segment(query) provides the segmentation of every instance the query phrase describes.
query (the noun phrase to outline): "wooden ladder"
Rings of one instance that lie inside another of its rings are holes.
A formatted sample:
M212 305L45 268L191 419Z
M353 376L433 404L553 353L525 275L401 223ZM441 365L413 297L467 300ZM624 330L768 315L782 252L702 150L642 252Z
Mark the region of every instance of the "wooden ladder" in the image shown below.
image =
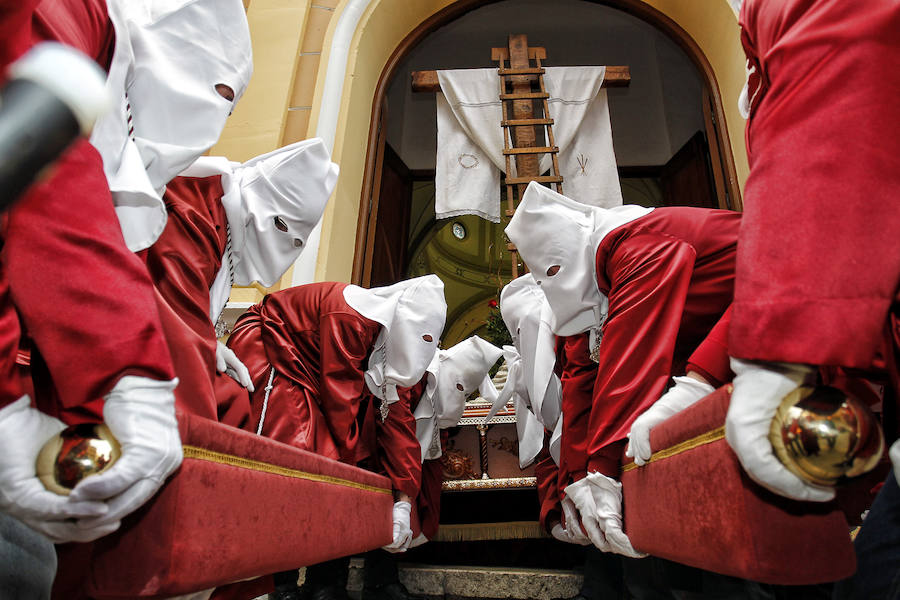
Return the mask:
M528 47L525 34L510 35L508 48L492 48L492 60L498 63L499 93L502 109L501 126L504 130L504 153L507 175L505 180L507 204L506 216L511 217L528 184L533 181L555 184L557 192L562 193L563 177L559 173L558 156L559 150L555 143L548 103L549 97L543 79L545 71L541 61L546 59L546 50L542 47ZM518 253L514 244L507 242L507 248L511 255L512 278L519 276ZM540 175L540 157L548 153L553 161L549 175ZM545 146L537 146L537 130L543 127ZM535 100L541 101L542 116L535 116ZM515 176L512 176L512 158L515 158ZM511 109L512 118L508 117Z

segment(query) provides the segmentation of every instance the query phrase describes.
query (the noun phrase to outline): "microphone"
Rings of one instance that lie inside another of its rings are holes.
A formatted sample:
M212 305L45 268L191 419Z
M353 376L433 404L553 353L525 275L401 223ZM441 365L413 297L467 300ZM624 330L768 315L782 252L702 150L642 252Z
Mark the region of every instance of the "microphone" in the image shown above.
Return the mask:
M79 135L88 135L98 117L108 109L111 103L105 87L106 74L94 61L76 49L54 42L44 42L35 46L21 58L10 65L8 71L9 80L0 90L0 211L6 210Z

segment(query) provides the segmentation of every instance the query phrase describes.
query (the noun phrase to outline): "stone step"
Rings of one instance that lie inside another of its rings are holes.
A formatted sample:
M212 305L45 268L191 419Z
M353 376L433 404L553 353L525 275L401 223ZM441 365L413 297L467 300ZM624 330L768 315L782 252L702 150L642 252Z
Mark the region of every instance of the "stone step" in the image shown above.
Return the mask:
M458 599L519 599L550 600L554 598L571 598L579 592L582 581L582 574L567 570L535 569L504 567L453 566L400 564L400 580L411 593L431 598ZM352 597L359 598L362 588L362 561L354 559L351 563L348 591Z

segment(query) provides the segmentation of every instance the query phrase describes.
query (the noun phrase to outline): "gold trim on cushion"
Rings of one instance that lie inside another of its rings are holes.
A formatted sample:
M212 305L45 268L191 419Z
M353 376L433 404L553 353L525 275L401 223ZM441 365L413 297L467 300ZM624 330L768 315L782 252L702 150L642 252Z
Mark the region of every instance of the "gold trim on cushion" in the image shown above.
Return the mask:
M183 445L184 458L206 461L254 471L280 475L288 477L347 487L379 493L392 494L392 490L337 477L312 473L280 466L242 457L231 455L193 446Z
M717 428L694 437L652 454L647 464L668 458L689 450L718 441L725 437L725 428L724 425ZM638 468L637 464L631 462L623 466L622 471L625 472Z

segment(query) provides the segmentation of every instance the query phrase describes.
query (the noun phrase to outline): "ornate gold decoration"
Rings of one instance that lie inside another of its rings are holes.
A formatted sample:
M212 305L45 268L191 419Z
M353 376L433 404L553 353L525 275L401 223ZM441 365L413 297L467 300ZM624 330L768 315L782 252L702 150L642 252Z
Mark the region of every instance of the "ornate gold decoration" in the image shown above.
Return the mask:
M516 456L518 456L518 440L507 438L506 436L502 436L499 440L490 440L491 445L501 451L507 452Z
M488 489L536 488L536 477L519 477L517 478L473 479L469 480L444 481L442 485L442 490L447 491L481 490Z
M47 441L37 457L36 466L37 476L48 490L60 495L68 495L78 482L89 476L102 473L109 469L121 455L120 445L106 425L86 423L67 427Z
M471 457L463 451L454 449L445 450L440 458L444 479L474 479L478 476L474 473Z
M771 424L769 435L775 454L789 471L806 481L819 485L832 486L844 477L853 477L866 473L876 466L884 451L884 437L876 418L862 402L838 389L826 386L811 387L803 386L788 394L781 403Z

